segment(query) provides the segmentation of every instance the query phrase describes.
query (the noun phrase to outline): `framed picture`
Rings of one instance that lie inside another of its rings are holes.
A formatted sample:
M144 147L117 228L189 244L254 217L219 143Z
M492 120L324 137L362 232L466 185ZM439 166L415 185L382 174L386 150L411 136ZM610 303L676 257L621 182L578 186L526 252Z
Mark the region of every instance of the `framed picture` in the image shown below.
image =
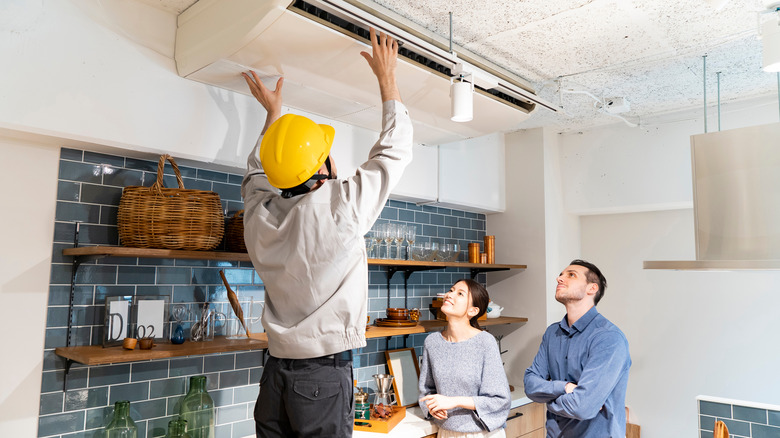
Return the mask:
M133 305L133 334L138 338L151 338L163 340L167 340L169 328L169 303L170 299L168 295L161 295L159 296L139 296L135 297Z
M394 376L393 382L393 386L398 406L408 407L418 405L418 396L419 366L416 354L414 348L404 348L406 349L390 350L385 352L389 373Z
M120 345L126 337L130 336L131 330L130 312L133 296L107 296L105 299L105 309L103 333L103 346L106 347Z

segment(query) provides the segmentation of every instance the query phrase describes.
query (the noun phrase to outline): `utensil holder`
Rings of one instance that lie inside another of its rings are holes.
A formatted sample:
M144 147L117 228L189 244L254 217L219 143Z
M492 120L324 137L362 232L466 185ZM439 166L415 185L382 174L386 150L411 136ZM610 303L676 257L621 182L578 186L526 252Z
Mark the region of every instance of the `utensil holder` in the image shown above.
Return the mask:
M480 243L468 243L468 257L469 263L480 263Z
M491 235L484 236L484 252L486 255L486 261L483 263L491 264L495 264L495 236Z

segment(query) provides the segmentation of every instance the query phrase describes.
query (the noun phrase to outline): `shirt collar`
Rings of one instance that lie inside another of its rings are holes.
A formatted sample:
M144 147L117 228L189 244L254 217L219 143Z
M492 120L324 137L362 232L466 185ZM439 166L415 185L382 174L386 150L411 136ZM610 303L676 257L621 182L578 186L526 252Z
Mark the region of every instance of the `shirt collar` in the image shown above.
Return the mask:
M581 332L588 326L599 313L598 312L595 305L594 305L580 318L570 327L568 323L567 315L564 316L559 324L562 330L569 334L574 330Z

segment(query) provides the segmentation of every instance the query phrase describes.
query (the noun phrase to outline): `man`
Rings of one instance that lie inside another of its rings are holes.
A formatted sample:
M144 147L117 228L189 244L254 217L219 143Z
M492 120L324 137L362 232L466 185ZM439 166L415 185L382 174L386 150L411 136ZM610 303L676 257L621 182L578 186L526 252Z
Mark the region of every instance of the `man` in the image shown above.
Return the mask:
M627 339L621 331L597 311L595 306L603 296L607 285L606 279L595 265L582 260L575 260L557 277L556 299L566 307L567 314L560 322L550 325L545 333L539 350L531 366L526 370L524 381L526 395L533 401L547 404L547 437L562 438L624 438L626 425L625 400L629 369L631 364Z
M371 29L372 54L361 52L378 80L383 109L382 130L366 161L355 174L344 180L335 179L335 164L329 154L334 132L332 128L292 114L281 116L283 79L278 80L275 91L267 89L254 72L243 74L252 93L267 111L263 134L248 159L248 169L242 185L245 214L245 242L251 259L265 286L264 326L268 337L270 357L263 369L255 412L257 437L351 437L353 425L352 394L352 349L364 347L367 309L368 270L364 238L381 212L392 188L397 184L412 156L412 124L396 85L395 70L398 46L395 40Z

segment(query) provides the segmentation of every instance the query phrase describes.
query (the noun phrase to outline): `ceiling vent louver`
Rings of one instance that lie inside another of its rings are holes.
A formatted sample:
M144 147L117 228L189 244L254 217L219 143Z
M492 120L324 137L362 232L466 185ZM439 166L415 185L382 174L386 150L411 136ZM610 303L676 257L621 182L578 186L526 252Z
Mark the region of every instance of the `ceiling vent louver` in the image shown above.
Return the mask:
M184 77L245 94L250 94L239 72L251 69L257 72L268 86L273 87L279 76L285 76L284 103L289 107L374 130L380 130L381 110L376 83L359 51L368 49L368 28L373 27L396 37L401 43L397 75L402 97L412 116L415 129L415 143L439 144L513 129L536 109L537 105L556 111L554 106L538 98L524 80L462 49L450 52L438 37L384 10L352 0L298 0L293 3L289 0L200 0L178 17L175 57L179 74ZM461 64L464 70L474 74L474 120L465 124L450 121L449 86L455 64Z

